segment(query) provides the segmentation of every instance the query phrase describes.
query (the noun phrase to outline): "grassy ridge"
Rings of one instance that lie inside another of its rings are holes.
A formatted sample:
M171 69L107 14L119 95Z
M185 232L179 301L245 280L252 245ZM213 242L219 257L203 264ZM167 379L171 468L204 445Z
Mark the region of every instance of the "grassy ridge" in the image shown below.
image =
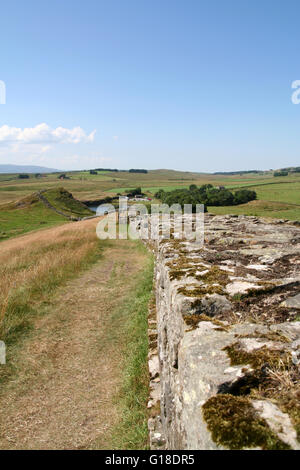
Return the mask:
M45 206L45 204L34 194L26 197L17 202L8 203L0 206L0 241L35 230L42 228L46 228L67 222L67 218L57 213ZM85 217L94 215L89 209L81 203L73 198L71 194L61 188L51 189L42 194L48 200L51 205L68 216L81 217Z
M65 190L65 189L61 187L59 188L53 189L43 192L43 197L45 197L50 204L55 208L61 211L65 214L69 216L87 217L93 215L93 212L86 206L79 201L73 198L72 194Z

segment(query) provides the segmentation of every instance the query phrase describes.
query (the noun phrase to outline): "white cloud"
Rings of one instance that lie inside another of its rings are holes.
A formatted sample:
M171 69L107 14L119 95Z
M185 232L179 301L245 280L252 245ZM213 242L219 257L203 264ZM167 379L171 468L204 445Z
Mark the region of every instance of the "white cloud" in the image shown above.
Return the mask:
M79 152L74 154L73 149L75 148L71 145L48 145L44 143L37 143L25 144L22 142L9 142L9 145L0 145L0 163L6 164L9 163L24 165L39 165L64 170L85 169L101 167L106 165L111 167L112 158L101 155L101 152L90 149L87 151L85 147L79 146Z
M96 130L88 134L79 126L71 129L60 127L53 129L45 123L41 123L31 128L24 128L24 129L13 127L6 125L0 127L0 142L8 143L12 143L16 142L28 144L43 143L76 144L84 142L93 142Z

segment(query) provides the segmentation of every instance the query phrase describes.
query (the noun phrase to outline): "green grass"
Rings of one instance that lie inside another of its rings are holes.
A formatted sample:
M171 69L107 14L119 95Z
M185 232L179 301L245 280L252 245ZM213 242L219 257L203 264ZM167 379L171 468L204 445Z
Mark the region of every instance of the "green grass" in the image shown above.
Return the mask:
M256 185L247 186L256 191L258 200L250 202L250 203L237 206L217 207L209 207L208 210L215 214L232 214L257 216L277 218L293 220L300 220L300 179L295 176L289 176L289 181L285 180L278 182L276 177L266 182Z
M274 184L266 186L260 187L260 186L253 188L257 193L258 199L277 202L287 203L292 204L296 204L300 206L300 181L296 182L284 183L278 184Z
M212 207L208 207L208 212L218 215L232 214L276 218L294 220L300 220L300 205L299 207L287 204L258 200L246 204L235 206Z
M71 194L63 188L57 188L46 191L43 195L49 202L52 206L66 214L71 216L86 217L93 215L93 212L86 206L77 200L73 198Z
M152 293L153 283L153 259L151 258L142 274L137 281L135 288L129 294L124 304L114 314L112 320L112 324L115 328L117 324L126 324L122 329L124 349L124 353L122 367L123 372L122 376L123 380L120 395L116 397L121 415L121 421L113 431L112 436L113 449L122 449L139 450L148 448L148 433L147 424L148 414L146 405L149 391L149 376L147 363L148 345L148 337L147 333L148 325L148 304ZM142 250L146 249L140 245Z
M35 230L42 228L46 228L68 222L67 218L46 207L34 194L22 200L20 205L14 203L3 205L0 211L0 240L4 240L13 237ZM50 203L57 209L70 216L79 217L85 217L93 215L92 211L78 201L69 196L71 195L61 189L63 188L58 188L49 190L43 194Z
M107 172L99 171L97 175L90 174L89 171L81 171L74 173L70 173L70 175L73 179L86 180L92 180L107 181L111 181L115 179L118 180L118 176L111 176L111 173Z
M153 195L161 189L163 189L166 191L171 191L177 189L182 189L187 188L189 187L191 183L187 185L186 184L182 184L174 185L175 184L156 186L143 186L142 188L142 192L146 193L150 193ZM122 187L118 188L115 188L108 191L108 192L113 193L123 193L128 192L131 190L135 189L135 187Z
M66 222L66 218L50 210L44 206L42 202L38 202L31 206L10 210L0 210L0 240L4 240L13 237L35 230L49 227L61 224Z

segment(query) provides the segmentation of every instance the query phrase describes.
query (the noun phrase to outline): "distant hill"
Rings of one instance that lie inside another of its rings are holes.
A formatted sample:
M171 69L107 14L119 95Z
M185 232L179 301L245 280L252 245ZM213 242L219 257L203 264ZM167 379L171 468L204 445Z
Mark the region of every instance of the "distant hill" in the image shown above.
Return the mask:
M18 173L48 173L59 172L63 170L61 170L50 168L38 166L24 165L1 164L0 164L0 173L5 173L9 174Z
M299 166L297 167L292 167L282 168L278 171L287 171L293 173L300 173L300 168Z

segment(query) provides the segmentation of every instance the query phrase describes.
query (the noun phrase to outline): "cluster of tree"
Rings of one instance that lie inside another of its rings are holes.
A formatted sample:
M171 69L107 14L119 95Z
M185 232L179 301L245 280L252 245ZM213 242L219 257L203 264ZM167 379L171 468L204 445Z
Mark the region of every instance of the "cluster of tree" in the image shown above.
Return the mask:
M182 206L185 204L192 204L194 211L197 204L204 204L206 210L206 206L227 206L243 204L256 199L257 196L255 191L245 189L241 189L233 193L225 188L219 188L215 187L210 184L203 185L199 187L193 184L187 189L178 189L168 192L161 190L156 193L155 197L170 206L177 203Z
M240 175L253 173L255 174L259 174L263 173L263 171L255 170L247 170L245 171L240 171L222 172L216 172L212 174L217 175Z
M95 173L91 173L91 171L98 171L115 172L126 172L129 170L123 170L107 168L97 168L93 170L90 170L90 173L93 174ZM130 168L129 173L148 173L148 170L142 169L131 169Z
M138 187L134 189L127 193L128 198L129 197L132 197L143 195L141 187Z
M27 174L19 174L18 177L20 179L29 179L29 175Z
M67 179L72 179L64 173L60 174L58 177L58 179L62 179L66 180Z
M112 172L116 172L120 171L118 169L102 168L96 168L95 171L103 171Z
M275 177L288 176L288 171L275 171L273 175Z

